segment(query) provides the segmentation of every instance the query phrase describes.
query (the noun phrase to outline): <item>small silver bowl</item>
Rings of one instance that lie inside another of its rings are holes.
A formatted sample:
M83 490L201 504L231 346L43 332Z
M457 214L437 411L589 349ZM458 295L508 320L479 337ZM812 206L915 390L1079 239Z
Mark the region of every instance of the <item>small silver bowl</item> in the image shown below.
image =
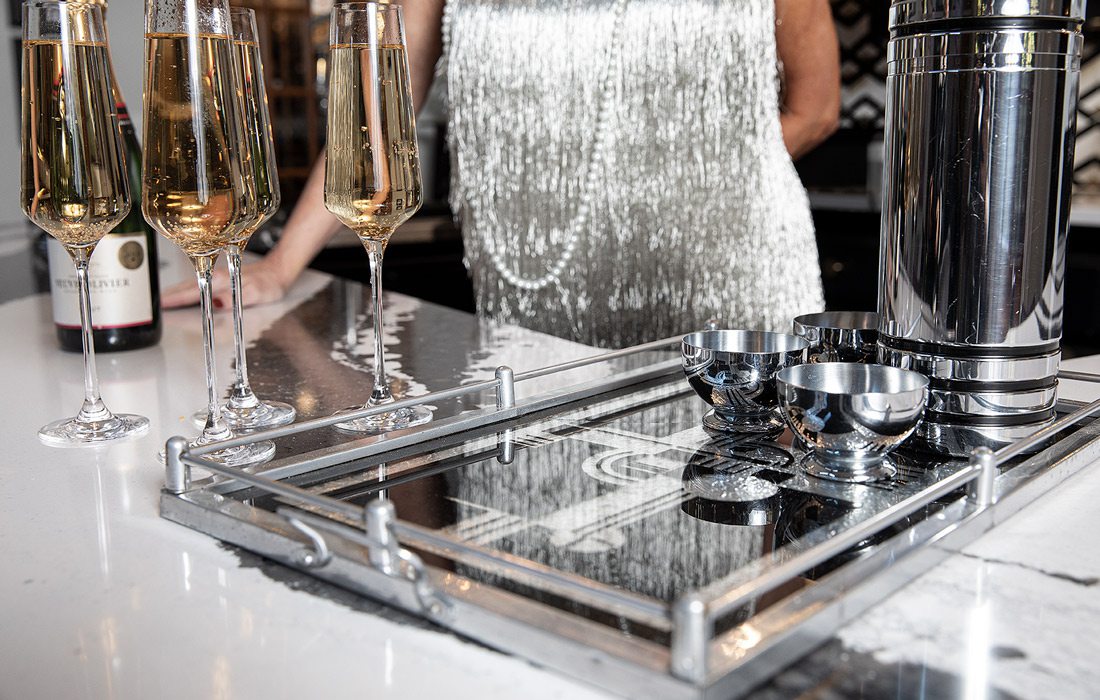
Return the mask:
M803 339L793 335L762 331L724 330L709 330L686 335L682 342L682 364L689 383L699 396L714 408L704 416L703 423L706 428L723 432L766 437L777 437L784 429L778 410L775 376L781 369L804 362L808 343Z
M812 363L827 362L851 362L874 363L876 358L879 316L873 312L833 311L803 315L795 318L793 324L794 334L806 339L810 345L808 361Z
M887 455L915 431L922 417L928 394L928 379L919 373L887 366L850 363L821 363L785 368L777 376L778 393L786 422L811 451L803 460L802 467L810 475L839 481L865 482L892 477L897 469Z

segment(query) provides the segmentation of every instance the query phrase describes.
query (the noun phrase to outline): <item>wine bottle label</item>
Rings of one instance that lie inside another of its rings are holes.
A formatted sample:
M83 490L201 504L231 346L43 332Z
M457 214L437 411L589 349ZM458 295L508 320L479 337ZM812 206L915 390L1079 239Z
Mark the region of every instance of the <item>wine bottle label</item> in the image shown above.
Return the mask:
M89 266L93 328L98 329L129 327L150 324L153 319L152 298L149 278L147 240L144 233L110 234L97 244ZM77 276L71 258L59 242L51 238L48 242L48 255L54 320L57 325L69 328L80 328L80 318Z

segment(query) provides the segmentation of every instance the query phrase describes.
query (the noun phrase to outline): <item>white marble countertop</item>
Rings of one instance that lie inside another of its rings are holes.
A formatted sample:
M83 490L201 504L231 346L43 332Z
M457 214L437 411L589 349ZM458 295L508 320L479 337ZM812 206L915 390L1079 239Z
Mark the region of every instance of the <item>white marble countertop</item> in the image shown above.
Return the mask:
M167 435L189 432L187 417L205 401L197 310L165 313L165 337L156 348L99 357L104 398L114 410L142 413L152 418L152 433L138 441L97 449L51 449L37 442L36 428L77 409L82 387L80 357L56 350L46 296L30 294L0 303L0 325L11 336L0 348L0 366L4 367L2 420L5 449L0 470L0 698L387 697L595 698L602 694L567 679L430 628L350 595L314 595L300 578L277 582L252 560L206 536L158 518L158 497L163 475L153 457ZM916 696L929 689L949 696L1093 697L1100 682L1100 552L1087 534L1100 528L1100 469L1091 467L844 629L835 640L757 693L780 698L817 689L815 697ZM246 330L252 338L328 283L322 275L308 275L285 302L249 311ZM229 318L218 315L220 379L229 380ZM1095 388L1067 385L1066 394L1082 399L1100 393ZM1068 362L1068 366L1100 370L1100 359Z

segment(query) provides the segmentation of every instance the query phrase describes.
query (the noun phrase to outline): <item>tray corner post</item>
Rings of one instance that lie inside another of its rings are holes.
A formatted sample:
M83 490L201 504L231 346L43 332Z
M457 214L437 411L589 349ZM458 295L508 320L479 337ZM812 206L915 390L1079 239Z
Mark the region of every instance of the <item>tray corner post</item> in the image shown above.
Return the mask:
M497 410L503 410L514 408L516 402L515 393L515 379L513 369L508 366L501 366L496 369L495 375L497 382L496 396ZM511 464L514 459L515 449L513 428L498 434L499 451L498 460L501 464Z
M400 546L393 529L396 518L396 510L392 502L386 499L377 499L364 506L364 523L367 538L372 543L368 548L368 559L374 568L390 578L406 578L411 581L418 606L431 619L439 621L450 615L452 608L451 602L431 584L426 566L419 556ZM400 571L402 563L407 569L407 574Z
M670 660L672 673L677 677L698 685L706 680L708 668L708 654L709 644L713 631L713 623L708 614L708 606L702 598L695 594L682 596L674 605L672 611L673 622Z
M976 474L969 485L967 497L977 508L987 508L995 503L995 482L997 475L998 462L995 453L987 447L978 447L972 451L969 461L970 467Z
M183 493L190 488L190 467L183 462L182 456L187 447L187 440L180 436L175 436L168 439L165 446L165 490L176 495Z
M495 372L495 376L498 382L496 393L497 406L498 410L514 407L516 402L515 393L515 380L514 373L511 367L507 366L499 366Z

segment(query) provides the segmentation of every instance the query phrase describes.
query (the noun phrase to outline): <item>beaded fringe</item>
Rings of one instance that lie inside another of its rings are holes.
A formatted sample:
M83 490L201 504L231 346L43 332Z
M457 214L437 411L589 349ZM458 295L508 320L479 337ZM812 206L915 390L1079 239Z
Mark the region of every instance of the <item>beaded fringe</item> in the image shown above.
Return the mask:
M734 327L790 331L792 317L824 308L817 253L806 194L783 144L779 118L774 0L688 0L680 4L649 0L487 0L450 0L447 4L445 65L453 178L452 205L460 218L479 314L600 347L630 345L697 329L712 317ZM567 263L543 288L524 288L521 281L544 279L565 256ZM601 100L605 86L614 92L613 99Z

